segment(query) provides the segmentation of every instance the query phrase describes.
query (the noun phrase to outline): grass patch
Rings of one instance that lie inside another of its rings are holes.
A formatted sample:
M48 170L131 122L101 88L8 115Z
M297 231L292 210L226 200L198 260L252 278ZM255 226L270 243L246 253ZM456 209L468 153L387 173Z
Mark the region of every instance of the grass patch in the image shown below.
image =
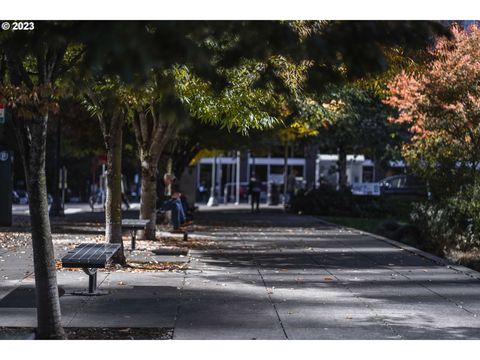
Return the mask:
M447 260L457 264L465 266L472 269L476 271L480 271L480 250L473 250L468 252L455 250L451 250L446 256Z
M405 225L407 222L399 221L394 219L380 218L366 218L352 217L330 216L322 216L321 219L332 223L348 227L354 228L359 230L368 232L378 234L378 229L381 224L387 221L391 221L396 222L400 225Z

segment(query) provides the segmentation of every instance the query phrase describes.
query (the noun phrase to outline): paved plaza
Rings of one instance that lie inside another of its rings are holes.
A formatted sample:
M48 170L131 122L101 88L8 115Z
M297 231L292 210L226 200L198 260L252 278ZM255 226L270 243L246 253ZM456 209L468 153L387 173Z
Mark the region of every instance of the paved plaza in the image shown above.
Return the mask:
M139 242L137 251L126 253L131 258L141 258L179 264L179 270L160 272L128 272L120 271L100 272L98 276L99 289L110 291L108 295L89 297L71 295L87 286L87 276L81 271L58 271L58 282L62 295L60 299L64 327L124 327L173 328L173 339L480 339L480 274L463 267L450 265L433 256L389 240L325 223L315 217L284 214L278 207L251 214L246 207L231 206L210 209L202 208L197 217L194 232L190 236L188 253L176 253L161 242L153 243L159 249L150 256L142 248L147 242ZM0 248L0 326L36 327L31 251L27 245L12 249ZM56 257L60 258L69 248L56 245Z

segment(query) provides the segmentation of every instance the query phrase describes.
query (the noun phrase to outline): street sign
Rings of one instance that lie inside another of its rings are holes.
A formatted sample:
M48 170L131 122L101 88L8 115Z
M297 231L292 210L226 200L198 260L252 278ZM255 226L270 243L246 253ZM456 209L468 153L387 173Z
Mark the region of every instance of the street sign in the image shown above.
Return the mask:
M67 168L64 166L62 166L59 171L59 189L65 189L68 187L67 182Z
M378 183L354 183L351 190L353 195L368 195L379 196L380 194L380 184Z
M5 151L1 151L0 154L0 161L7 161L9 158L9 152Z

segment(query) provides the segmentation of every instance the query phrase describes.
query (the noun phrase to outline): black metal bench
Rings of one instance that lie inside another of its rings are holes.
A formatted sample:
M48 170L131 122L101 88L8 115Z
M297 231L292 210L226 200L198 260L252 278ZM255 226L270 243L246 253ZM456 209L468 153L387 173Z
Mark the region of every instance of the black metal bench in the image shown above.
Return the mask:
M138 219L122 219L122 229L129 230L130 230L131 238L131 250L135 250L136 240L136 235L138 230L145 230L146 227L150 220Z
M121 244L98 244L84 243L79 245L69 252L61 259L63 268L81 268L89 277L89 284L88 293L84 292L74 292L73 295L101 295L105 294L97 291L97 268L104 268L108 265L111 264L113 256L119 251Z

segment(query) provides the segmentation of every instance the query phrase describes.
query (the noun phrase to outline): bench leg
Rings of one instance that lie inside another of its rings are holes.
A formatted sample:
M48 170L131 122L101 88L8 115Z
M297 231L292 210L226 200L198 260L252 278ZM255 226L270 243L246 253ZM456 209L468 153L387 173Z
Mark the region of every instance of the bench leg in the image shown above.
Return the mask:
M92 274L94 275L89 275L89 287L88 291L89 293L93 293L96 292L97 288L97 271L96 271Z
M131 250L135 250L136 244L136 230L131 230Z
M94 296L105 295L109 293L107 292L102 292L97 290L97 269L95 268L82 268L82 269L89 277L89 283L88 292L76 292L72 293L73 295L88 296Z

